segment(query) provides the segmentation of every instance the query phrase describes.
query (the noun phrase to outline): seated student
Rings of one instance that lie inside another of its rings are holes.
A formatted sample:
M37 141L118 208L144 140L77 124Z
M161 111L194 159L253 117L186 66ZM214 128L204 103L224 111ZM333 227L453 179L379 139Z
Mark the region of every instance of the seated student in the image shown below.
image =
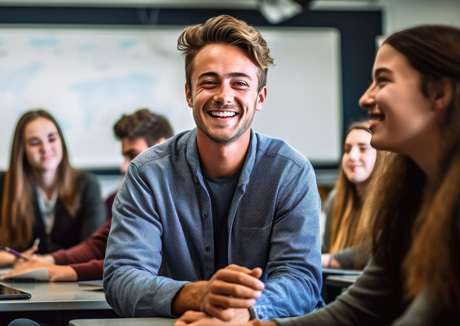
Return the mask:
M41 240L38 249L38 253L46 253L76 245L86 239L104 223L106 214L102 200L98 181L95 176L75 169L70 165L67 147L61 130L55 119L46 110L33 110L23 114L18 121L14 135L8 172L0 175L0 243L18 251L22 251L30 248L36 238ZM15 259L12 255L10 263Z
M359 249L365 238L363 234L366 230L362 230L364 223L361 218L364 202L368 192L369 185L382 160L383 153L374 149L370 143L371 139L370 122L359 122L351 125L345 137L344 148L341 167L336 185L325 202L323 210L325 217L325 229L322 242L322 267L334 267L348 269L360 269L364 267L367 254L365 248Z
M131 162L114 203L112 228L109 236L104 269L104 288L107 300L116 312L123 316L177 316L190 309L205 311L223 320L249 320L251 306L258 317L263 319L301 314L312 311L318 306L321 282L319 223L320 201L313 168L307 159L284 142L254 132L250 128L256 111L261 110L267 94L265 83L268 68L273 62L267 44L256 29L230 16L224 15L207 20L204 24L187 27L179 37L178 47L185 54L186 70L186 99L198 128L180 133L167 141L144 152Z
M460 231L460 28L434 25L410 28L390 35L384 42L377 54L373 70L373 82L360 100L360 105L367 110L371 120L372 146L378 149L393 151L384 175L378 178L376 185L369 195L374 204L373 219L373 260L353 286L335 301L324 308L304 316L267 322L253 321L245 325L283 326L348 325L391 325L395 326L460 325L460 265L459 261ZM176 325L221 325L215 321L196 312L185 315Z
M51 254L42 256L35 256L31 259L27 261L19 261L12 270L6 277L14 276L14 275L41 268L47 268L49 273L50 281L77 281L102 279L103 269L103 264L108 237L111 225L111 218L95 233L86 241L72 248L64 250L60 250ZM127 166L131 160L144 150L152 146L162 142L173 135L172 129L167 119L162 116L154 114L145 109L141 109L130 115L123 115L114 126L114 132L116 136L122 143L122 153L125 159L124 163L120 169L122 174L126 173Z

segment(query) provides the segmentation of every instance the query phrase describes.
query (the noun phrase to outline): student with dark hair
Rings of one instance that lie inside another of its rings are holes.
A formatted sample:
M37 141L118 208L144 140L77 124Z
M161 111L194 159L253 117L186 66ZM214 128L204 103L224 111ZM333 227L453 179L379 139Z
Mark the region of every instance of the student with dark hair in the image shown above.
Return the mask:
M242 21L226 15L208 19L204 24L187 27L178 38L178 47L185 55L186 84L185 95L197 126L195 130L181 132L167 141L144 152L131 162L114 204L112 228L108 242L104 271L104 287L107 300L117 313L123 316L178 316L190 309L203 311L223 320L249 320L251 312L263 319L301 314L312 311L318 306L321 282L319 223L320 201L313 168L307 159L284 142L251 131L251 126L255 113L262 109L267 94L266 79L268 68L273 63L268 46L259 31Z
M34 256L27 261L19 261L12 270L6 277L41 268L47 268L49 273L50 281L77 281L102 279L103 269L103 265L109 232L111 225L111 218L103 226L86 241L76 246L69 249L57 251L51 254L40 256ZM122 143L122 153L125 158L125 162L121 168L121 173L125 173L127 164L137 155L148 148L165 140L173 135L173 131L167 119L162 116L153 113L145 109L141 109L130 115L123 115L121 119L115 124L114 128L115 134Z
M144 150L150 147L160 143L173 136L173 130L168 120L163 116L151 112L147 109L140 109L131 114L122 116L116 123L113 128L115 136L122 142L122 154L124 157L124 162L119 171L124 175L130 162L139 154ZM108 219L112 219L112 206L117 192L115 192L105 200Z
M19 251L23 251L31 247L36 239L41 239L37 252L46 253L59 249L71 247L86 239L104 223L105 213L98 182L95 176L75 169L70 165L68 152L62 131L53 116L46 111L41 109L26 112L20 118L16 127L13 139L8 171L0 176L0 243ZM11 256L11 263L15 257Z
M385 173L379 176L375 187L369 195L374 208L372 216L372 261L366 268L363 274L349 290L328 306L316 312L299 317L266 322L255 320L245 325L281 325L285 326L336 325L460 325L460 148L460 29L447 26L419 26L392 34L384 42L377 54L373 70L373 82L360 100L360 105L367 110L371 120L372 146L378 149L392 151ZM218 323L208 318L197 320L201 313L189 313L176 325L212 325Z

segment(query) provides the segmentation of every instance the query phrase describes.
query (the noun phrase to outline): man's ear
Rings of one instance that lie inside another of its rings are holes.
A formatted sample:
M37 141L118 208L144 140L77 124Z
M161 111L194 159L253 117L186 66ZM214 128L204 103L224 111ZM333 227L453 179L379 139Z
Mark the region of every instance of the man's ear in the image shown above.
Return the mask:
M452 84L448 78L444 78L432 86L430 92L430 96L433 102L433 106L435 110L443 110L447 108L451 104L452 100Z
M185 86L185 90L186 98L187 103L190 108L193 108L193 99L192 92L189 88L186 82Z
M159 139L155 142L154 146L155 145L159 144L165 141L166 139L167 138L163 137Z
M256 111L260 111L262 108L266 98L267 94L267 90L266 86L264 86L257 96L257 100L255 109Z

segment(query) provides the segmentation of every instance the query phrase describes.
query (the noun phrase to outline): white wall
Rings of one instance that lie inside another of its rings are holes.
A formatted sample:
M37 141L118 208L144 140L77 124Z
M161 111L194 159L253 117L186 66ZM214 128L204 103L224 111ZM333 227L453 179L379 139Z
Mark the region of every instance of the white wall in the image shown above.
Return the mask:
M380 3L383 9L383 33L387 35L402 29L423 24L446 24L460 27L460 0L381 0Z

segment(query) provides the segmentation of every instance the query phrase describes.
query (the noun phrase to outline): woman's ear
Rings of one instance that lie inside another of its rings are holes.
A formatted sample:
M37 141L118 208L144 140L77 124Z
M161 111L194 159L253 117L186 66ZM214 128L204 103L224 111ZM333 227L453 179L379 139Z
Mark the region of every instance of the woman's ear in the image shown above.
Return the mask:
M447 108L450 104L452 100L452 85L451 81L447 78L443 78L437 83L432 85L430 94L433 102L433 108L436 110L443 110Z

